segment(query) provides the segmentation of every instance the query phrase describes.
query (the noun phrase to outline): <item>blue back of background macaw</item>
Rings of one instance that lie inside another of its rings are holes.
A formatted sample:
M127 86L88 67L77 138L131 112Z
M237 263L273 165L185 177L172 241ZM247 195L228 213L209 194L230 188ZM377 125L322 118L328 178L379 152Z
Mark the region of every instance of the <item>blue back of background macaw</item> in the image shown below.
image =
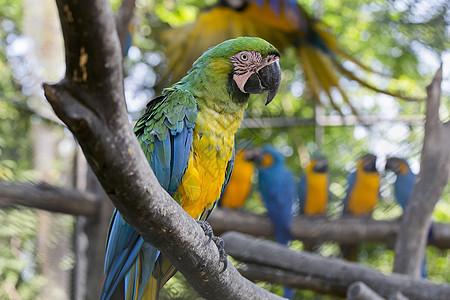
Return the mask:
M276 241L282 244L287 244L292 238L290 231L290 227L293 219L292 212L292 207L293 203L296 198L296 185L292 173L284 166L284 156L272 147L265 147L264 152L273 157L272 164L266 167L262 166L259 169L259 188L270 218L274 224Z
M413 188L416 176L412 171L409 171L409 172L403 175L398 174L394 185L394 191L396 199L399 204L403 209L405 211Z
M356 171L349 173L346 178L347 179L347 183L348 185L346 191L346 195L344 199L344 207L348 199L349 195L352 190L353 187L355 182L356 176Z
M305 175L302 175L299 180L298 187L298 200L299 206L298 210L300 214L304 214L304 209L306 201L306 180L307 180Z

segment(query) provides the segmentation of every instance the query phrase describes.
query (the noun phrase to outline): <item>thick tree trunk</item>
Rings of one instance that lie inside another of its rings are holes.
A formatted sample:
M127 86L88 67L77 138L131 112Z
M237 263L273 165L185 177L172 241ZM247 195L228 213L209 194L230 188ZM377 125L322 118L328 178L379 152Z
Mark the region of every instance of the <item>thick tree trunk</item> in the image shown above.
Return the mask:
M345 296L347 290L352 283L359 281L363 282L380 296L387 298L400 292L409 299L439 299L446 300L450 294L450 285L437 285L425 280L418 280L402 275L396 274L388 275L364 266L338 259L326 258L306 252L295 252L286 247L273 242L259 239L235 232L228 232L222 235L227 253L243 263L253 266L258 264L261 269L269 268L270 272L255 272L255 268L250 272L243 267L245 276L252 280L265 280L290 286L296 288L313 290L322 293L328 293L341 296ZM289 276L294 277L289 280ZM260 276L263 273L265 277Z
M431 84L427 88L428 95L425 128L424 142L421 159L421 168L416 180L408 206L403 216L395 247L395 252L394 271L396 272L410 275L416 278L420 278L422 260L429 230L431 219L431 215L437 202L440 198L444 189L448 182L450 171L450 122L443 124L439 118L439 110L441 93L442 71L442 66L441 66Z

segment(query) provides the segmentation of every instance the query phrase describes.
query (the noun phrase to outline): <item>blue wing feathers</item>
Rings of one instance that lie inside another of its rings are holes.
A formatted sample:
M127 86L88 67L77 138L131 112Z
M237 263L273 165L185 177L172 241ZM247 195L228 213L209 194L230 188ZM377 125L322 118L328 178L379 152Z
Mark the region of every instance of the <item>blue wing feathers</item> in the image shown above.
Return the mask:
M147 104L147 110L143 116L136 124L134 130L149 163L162 187L172 195L176 192L188 165L193 137L193 129L197 115L197 109L195 100L191 94L185 91L172 89L167 91L163 97L158 97ZM143 241L136 231L123 220L118 211L115 210L108 238L105 263L106 278L102 294L102 299L109 299L120 282L125 281L126 295L138 295L138 300L142 295L153 271L154 265L159 256L159 251L149 244ZM134 290L138 286L138 291Z
M299 212L300 214L304 214L304 209L306 202L306 181L307 179L305 175L302 175L299 182L298 189L298 194L299 208Z
M415 174L410 171L410 172L404 175L397 175L397 178L394 184L394 191L396 198L397 202L401 205L404 211L405 210L410 198L411 194L414 184L416 176Z
M347 176L347 180L348 186L346 191L346 195L344 199L344 206L345 206L348 200L350 194L353 188L354 183L356 179L356 171L351 173Z

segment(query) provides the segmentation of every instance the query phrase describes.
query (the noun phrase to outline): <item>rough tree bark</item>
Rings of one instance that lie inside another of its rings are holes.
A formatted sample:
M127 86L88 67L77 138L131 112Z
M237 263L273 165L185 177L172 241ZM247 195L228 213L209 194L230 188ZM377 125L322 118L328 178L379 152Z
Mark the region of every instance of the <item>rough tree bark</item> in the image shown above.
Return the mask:
M212 243L205 246L206 237L203 231L197 224L159 185L132 131L127 118L124 97L120 46L111 11L106 0L63 1L57 0L65 43L66 59L66 77L56 85L44 84L45 95L58 116L75 135L91 167L108 195L127 222L134 227L143 238L155 246L182 272L193 287L204 297L210 299L276 299L280 298L251 283L240 275L230 263L225 272L220 273L222 268L216 246Z
M297 288L306 288L321 293L328 293L344 297L349 286L356 281L361 281L381 296L388 298L400 291L405 296L410 299L439 299L446 300L450 294L450 285L437 285L425 280L412 279L408 276L397 274L387 275L359 264L332 258L326 258L306 252L296 252L274 242L259 239L235 232L227 232L221 236L225 242L226 251L237 260L251 265L251 271L242 268L244 276L252 280L265 280ZM258 265L259 271L255 269L254 265Z
M399 233L396 240L395 251L394 271L398 273L408 274L416 278L420 278L422 261L431 220L431 215L437 202L441 196L445 187L448 182L450 171L450 122L442 123L439 118L439 110L441 93L442 71L442 66L441 66L432 82L427 88L428 97L426 103L427 107L426 116L424 142L422 151L420 171L417 177L408 206L402 219Z
M379 221L371 219L354 217L348 217L332 220L325 218L317 218L298 216L294 218L291 232L294 238L301 240L312 240L316 242L333 241L341 243L350 242L394 242L396 236L399 229L401 220L383 221ZM209 220L216 234L221 234L228 231L235 231L261 237L273 237L274 232L272 223L267 217L243 211L216 208ZM429 240L429 244L444 249L450 249L450 225L435 223L433 226L433 238Z

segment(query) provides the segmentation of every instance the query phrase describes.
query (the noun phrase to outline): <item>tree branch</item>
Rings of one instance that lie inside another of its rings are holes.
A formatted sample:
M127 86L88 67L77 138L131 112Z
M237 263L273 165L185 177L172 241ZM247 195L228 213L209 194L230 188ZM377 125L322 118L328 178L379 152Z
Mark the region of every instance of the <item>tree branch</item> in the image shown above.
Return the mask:
M135 0L123 0L122 4L118 10L115 17L116 27L122 51L125 50L125 44L126 44L129 32L129 28L128 27L133 17L133 13L135 5ZM123 56L126 53L122 53Z
M399 273L408 274L417 278L420 277L421 264L431 221L431 215L437 202L441 196L445 187L448 182L450 171L450 127L444 125L439 118L439 111L441 91L442 73L442 64L432 82L427 88L427 105L424 142L421 159L421 168L416 180L408 206L403 216L395 247L395 252L394 271Z
M124 99L121 57L119 42L110 8L106 0L97 0L69 1L57 0L65 43L66 55L66 76L61 82L55 85L44 84L45 95L58 116L76 136L91 167L108 195L123 217L146 241L151 243L165 255L203 297L210 299L279 299L279 297L268 292L240 276L236 269L230 264L226 271L222 273L217 249L213 242L204 246L206 238L203 231L191 217L161 188L146 159L132 131L127 118Z
M96 196L92 194L80 192L76 190L62 188L43 183L33 184L35 183L17 183L0 181L0 207L15 205L20 205L56 212L77 215L94 216L98 212L99 206L99 202Z
M352 283L347 290L346 295L347 300L382 300L385 299L381 297L375 292L367 286L367 285L360 281L359 281Z
M344 296L349 286L356 281L361 281L381 296L387 298L399 291L410 299L447 299L450 292L450 285L443 284L437 285L425 280L419 280L397 274L388 275L361 265L334 258L326 258L306 252L296 252L276 243L251 237L235 232L228 232L222 235L225 242L226 251L236 259L247 264L257 264L263 267L275 268L272 274L284 271L299 275L298 281L305 279L300 285L294 285L293 281L281 282L284 284L288 284L292 287L305 288L311 282L309 289L317 288L322 280L327 289L331 290L333 294ZM258 279L251 276L247 277L253 280ZM272 276L275 282L278 276Z
M309 240L317 242L332 241L340 243L357 242L381 242L394 241L400 226L400 220L384 221L379 221L371 219L354 217L346 217L334 220L323 218L317 218L298 216L294 218L291 232L294 238L301 240ZM208 220L217 235L229 231L235 231L261 237L273 237L274 233L272 224L269 218L244 211L240 211L217 208ZM450 225L435 223L433 226L433 237L429 240L429 244L444 249L450 249Z

